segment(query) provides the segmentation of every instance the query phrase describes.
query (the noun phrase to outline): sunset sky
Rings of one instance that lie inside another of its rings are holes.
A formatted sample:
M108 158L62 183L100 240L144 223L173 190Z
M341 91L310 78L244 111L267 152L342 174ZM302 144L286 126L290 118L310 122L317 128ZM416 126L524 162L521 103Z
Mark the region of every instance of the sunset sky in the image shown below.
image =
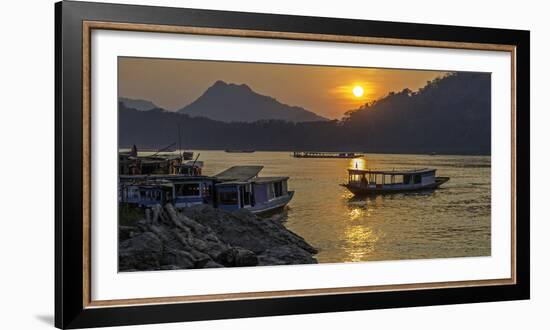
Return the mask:
M399 91L405 88L416 90L437 76L442 76L446 72L436 71L386 69L322 66L315 66L212 61L135 58L119 58L119 96L131 98L148 100L167 110L177 110L192 102L217 80L222 80L228 83L247 84L257 93L270 96L285 104L302 107L330 119L339 119L346 111L357 108L363 104L377 99L393 91Z

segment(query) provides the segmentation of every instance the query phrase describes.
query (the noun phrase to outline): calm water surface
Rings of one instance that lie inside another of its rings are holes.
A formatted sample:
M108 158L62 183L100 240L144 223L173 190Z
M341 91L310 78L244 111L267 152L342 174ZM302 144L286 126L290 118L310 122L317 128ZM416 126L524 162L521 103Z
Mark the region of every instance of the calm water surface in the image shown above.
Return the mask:
M295 190L294 198L283 213L273 216L280 218L288 228L303 237L320 251L317 257L319 262L338 262L476 256L490 256L490 156L449 156L368 154L362 159L306 159L292 158L288 152L226 153L222 151L195 151L205 163L203 174L214 175L231 166L238 165L264 165L261 176L289 176L289 190ZM452 179L436 191L356 198L339 184L347 180L347 168L351 167L394 169L431 167L436 168L438 176L448 176Z

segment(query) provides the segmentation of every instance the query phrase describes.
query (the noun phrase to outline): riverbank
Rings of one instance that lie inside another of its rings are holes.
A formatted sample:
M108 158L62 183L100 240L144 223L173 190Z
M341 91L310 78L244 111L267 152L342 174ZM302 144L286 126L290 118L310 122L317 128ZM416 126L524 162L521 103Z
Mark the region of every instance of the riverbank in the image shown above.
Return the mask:
M163 207L158 206L143 213L141 220L127 221L119 224L119 271L131 271L185 269L274 265L307 264L318 263L314 256L318 251L301 237L287 229L280 221L260 218L245 210L231 213L204 205L187 208L180 212L176 211L170 203Z

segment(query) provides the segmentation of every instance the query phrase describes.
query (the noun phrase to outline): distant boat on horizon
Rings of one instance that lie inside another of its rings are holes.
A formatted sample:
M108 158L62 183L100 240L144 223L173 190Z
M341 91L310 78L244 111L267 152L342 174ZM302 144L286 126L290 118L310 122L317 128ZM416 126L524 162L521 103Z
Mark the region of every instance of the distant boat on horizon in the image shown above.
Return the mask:
M363 157L364 155L359 153L349 152L345 152L341 153L337 152L296 152L296 151L292 153L292 157L297 158L339 158L350 159Z
M226 149L225 152L228 153L253 153L256 151L253 149Z

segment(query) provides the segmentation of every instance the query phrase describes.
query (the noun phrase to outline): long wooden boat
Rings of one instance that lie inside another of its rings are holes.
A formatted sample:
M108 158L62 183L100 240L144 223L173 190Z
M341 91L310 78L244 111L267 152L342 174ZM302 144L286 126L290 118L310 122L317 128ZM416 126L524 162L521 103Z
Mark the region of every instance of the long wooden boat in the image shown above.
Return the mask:
M334 152L293 152L291 157L298 158L342 158L346 159L359 158L364 156L365 155L357 153L351 152L340 152L342 153Z
M436 177L436 169L424 168L423 169L395 170L361 169L348 169L348 182L341 185L356 195L381 194L407 192L435 189L451 179L448 177Z

